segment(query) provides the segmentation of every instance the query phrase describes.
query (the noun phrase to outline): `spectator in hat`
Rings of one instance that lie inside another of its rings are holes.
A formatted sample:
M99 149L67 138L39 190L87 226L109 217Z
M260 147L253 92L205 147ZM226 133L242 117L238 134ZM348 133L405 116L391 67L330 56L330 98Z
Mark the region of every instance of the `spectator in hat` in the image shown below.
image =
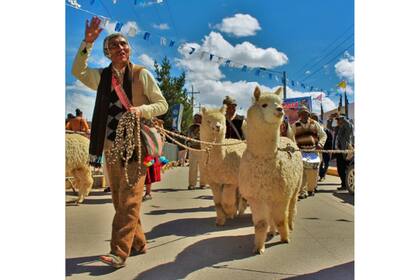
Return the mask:
M340 114L337 118L336 117L338 126L337 133L335 139L335 144L334 148L338 150L346 150L350 148L348 147L353 145L353 127L344 114ZM346 171L348 166L348 162L346 159L346 154L341 153L337 153L335 156L337 161L337 170L339 174L341 181L341 185L337 190L343 190L347 189L346 184Z
M245 139L243 131L243 127L246 122L244 116L236 114L236 108L237 104L235 99L231 98L230 96L226 96L224 100L223 99L223 104L226 105L226 131L225 138L231 138L235 139L244 140Z
M77 107L76 112L76 117L71 119L67 122L66 127L67 130L71 130L79 132L83 132L87 134L91 133L90 132L90 129L88 124L86 120L83 116L83 112L79 109Z
M297 146L301 149L313 149L314 151L318 149L322 149L327 139L327 135L326 134L318 122L310 118L311 113L306 106L301 106L298 112L299 119L293 124L292 129ZM308 178L309 174L307 169L304 169L302 184L300 191L299 198L302 199L306 198L308 195L313 196L315 191L316 185L314 186L308 183ZM317 177L318 172L317 170L316 175Z

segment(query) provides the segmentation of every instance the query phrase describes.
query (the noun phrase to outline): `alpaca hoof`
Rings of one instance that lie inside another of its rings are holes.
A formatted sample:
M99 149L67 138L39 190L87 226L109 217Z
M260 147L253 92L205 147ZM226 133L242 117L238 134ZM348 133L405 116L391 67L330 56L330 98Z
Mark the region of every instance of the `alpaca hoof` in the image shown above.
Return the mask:
M286 239L281 239L280 242L282 244L286 244L290 243L290 239L288 238Z
M264 254L265 248L264 247L259 249L257 248L256 247L253 251L254 254L260 255Z
M226 220L221 218L216 218L216 226L224 226Z

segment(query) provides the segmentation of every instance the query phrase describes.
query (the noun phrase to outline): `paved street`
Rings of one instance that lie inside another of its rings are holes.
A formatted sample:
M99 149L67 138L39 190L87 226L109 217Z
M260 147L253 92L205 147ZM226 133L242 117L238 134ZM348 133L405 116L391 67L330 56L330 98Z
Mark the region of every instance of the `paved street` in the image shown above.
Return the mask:
M210 189L187 191L188 168L178 167L164 173L162 182L153 185L152 200L142 203L142 221L148 242L147 254L130 257L127 261L127 266L116 271L98 261L99 255L109 252L109 243L113 210L110 194L96 188L81 206L66 206L66 279L231 279L354 279L354 197L343 191L335 191L339 184L339 177L327 176L327 180L319 184L319 191L316 196L298 202L298 213L290 244L279 244L279 235L267 242L265 255L252 255L254 229L249 208L243 217L228 221L224 227L215 227L215 212ZM69 191L66 196L67 201L75 197Z

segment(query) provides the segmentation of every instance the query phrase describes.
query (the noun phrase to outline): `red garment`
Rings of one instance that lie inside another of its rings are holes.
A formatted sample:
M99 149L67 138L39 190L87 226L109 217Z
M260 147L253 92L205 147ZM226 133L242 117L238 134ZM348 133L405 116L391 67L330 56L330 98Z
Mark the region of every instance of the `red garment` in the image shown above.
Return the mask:
M145 185L146 184L152 184L152 183L161 181L161 164L159 160L159 157L154 157L154 164L147 168L146 173Z

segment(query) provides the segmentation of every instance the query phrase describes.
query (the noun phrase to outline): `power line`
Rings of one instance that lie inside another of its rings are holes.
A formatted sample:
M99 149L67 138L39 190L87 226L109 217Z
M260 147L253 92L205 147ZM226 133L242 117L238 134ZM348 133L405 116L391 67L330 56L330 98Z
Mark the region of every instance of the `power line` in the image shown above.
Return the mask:
M335 42L336 42L347 33L347 31L351 29L354 25L355 24L352 24L341 34L331 43L324 49L321 52L321 54L335 44ZM311 60L310 60L306 63L296 71L293 75L295 75L297 74L303 69L310 63L313 61Z
M354 33L353 33L349 36L338 45L332 50L322 57L319 60L312 64L311 65L307 70L309 70L309 71L314 68L318 65L325 59L326 59L333 53L349 39L353 37L354 35Z
M325 64L329 64L331 62L339 56L342 55L343 52L349 49L354 46L354 41L352 44L347 47L335 56L332 59L325 63ZM318 72L324 68L324 66L322 66L316 70L306 77L305 77L301 80L304 81Z

